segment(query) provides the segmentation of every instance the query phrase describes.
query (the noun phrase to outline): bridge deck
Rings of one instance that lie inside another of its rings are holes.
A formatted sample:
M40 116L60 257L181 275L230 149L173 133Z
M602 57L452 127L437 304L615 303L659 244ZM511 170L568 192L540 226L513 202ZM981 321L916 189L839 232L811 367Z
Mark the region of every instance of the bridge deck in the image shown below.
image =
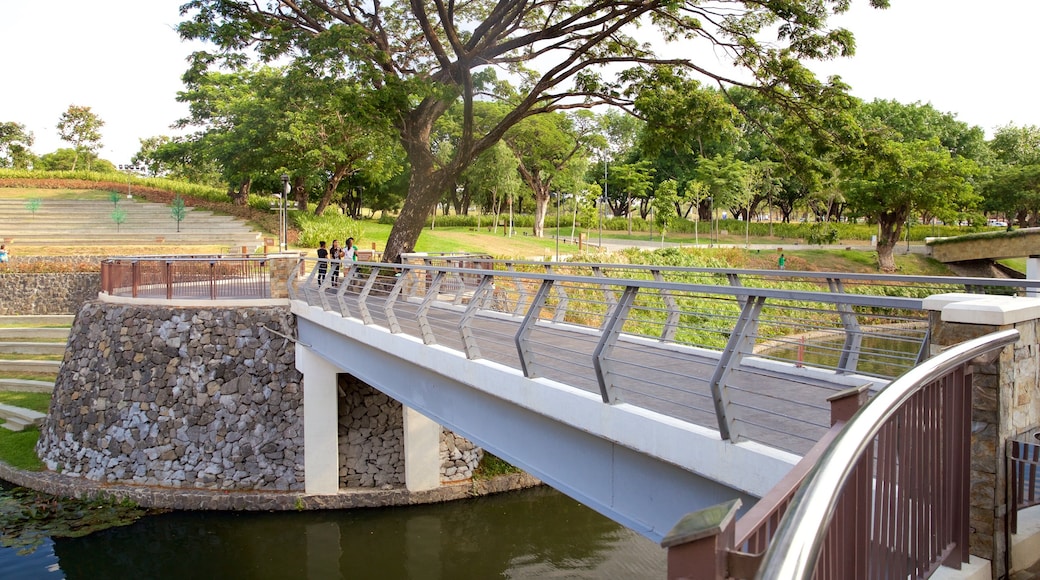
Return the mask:
M736 413L742 436L753 441L802 455L828 428L829 408L826 398L848 386L816 377L793 368L788 372L744 365L727 378L731 402L729 413ZM719 429L709 382L718 364L718 353L646 341L623 341L612 352L615 383L621 402L628 403L678 419L713 429ZM532 351L530 359L537 361L538 376L597 394L600 390L592 360L599 336L579 327L543 321L536 326L531 338ZM522 369L515 338L523 318L479 313L468 325L480 349L481 358L516 369ZM429 310L428 319L437 344L458 351L465 351L459 328L464 309L439 302ZM393 309L402 333L416 337L423 337L418 315L419 302L399 300ZM384 311L385 296L369 296L366 302L373 324L385 327L391 326ZM339 296L345 306L339 313L359 317L358 293L346 291ZM335 290L326 291L330 306L336 309L338 302Z

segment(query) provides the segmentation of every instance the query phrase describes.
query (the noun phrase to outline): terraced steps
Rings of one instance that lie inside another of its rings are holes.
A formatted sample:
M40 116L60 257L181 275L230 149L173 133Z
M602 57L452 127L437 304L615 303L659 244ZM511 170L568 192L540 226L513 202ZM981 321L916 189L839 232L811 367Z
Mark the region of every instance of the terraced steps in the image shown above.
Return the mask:
M70 315L41 315L39 316L0 316L0 353L19 355L41 355L59 359L64 352L74 317ZM53 390L53 381L32 380L18 377L19 374L32 374L56 375L60 368L60 360L20 360L0 359L0 390L42 392L49 392ZM65 325L55 329L54 325Z
M25 246L144 245L160 243L183 245L214 245L235 248L246 245L250 251L263 242L263 236L242 220L233 217L216 215L209 211L186 208L186 216L179 224L173 219L169 205L132 200L122 200L117 207L126 215L123 223L117 225L111 216L116 206L107 201L45 200L34 214L25 207L26 200L0 200L0 242Z

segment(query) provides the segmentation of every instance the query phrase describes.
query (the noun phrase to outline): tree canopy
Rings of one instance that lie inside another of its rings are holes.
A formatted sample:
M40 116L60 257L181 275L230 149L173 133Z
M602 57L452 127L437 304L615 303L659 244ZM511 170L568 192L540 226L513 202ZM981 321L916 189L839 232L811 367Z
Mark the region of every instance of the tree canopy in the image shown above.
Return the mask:
M389 261L413 247L424 222L445 191L454 186L471 161L502 138L510 128L531 115L604 104L630 108L633 102L624 90L633 75L612 73L616 68L642 69L659 63L692 70L714 82L751 87L768 95L792 114L810 119L814 104L827 99L844 87L818 81L800 61L850 55L855 44L848 30L828 28L828 15L848 10L849 0L781 0L761 3L725 0L705 4L692 0L621 3L611 0L478 0L462 3L387 2L374 4L365 0L301 0L297 2L258 3L247 0L191 0L181 8L187 19L178 26L182 37L213 42L216 52L195 54L195 66L207 67L216 62L239 65L249 59L305 61L315 75L351 79L376 92L379 112L392 123L411 169L408 195L387 244L385 256ZM462 103L461 138L449 156L438 156L431 139L433 126L457 100ZM667 55L667 43L679 42L715 46L747 73ZM480 99L508 100L508 110L495 124L477 130L473 104ZM516 94L500 95L488 80L490 70L503 70L519 81ZM637 24L654 27L661 46L641 42L630 34ZM869 0L874 7L887 7L887 0Z
M75 171L81 153L85 152L91 154L86 157L89 170L91 161L102 147L100 130L104 125L104 121L93 112L89 106L71 105L61 116L56 126L60 138L73 145L73 149L75 153L71 170Z

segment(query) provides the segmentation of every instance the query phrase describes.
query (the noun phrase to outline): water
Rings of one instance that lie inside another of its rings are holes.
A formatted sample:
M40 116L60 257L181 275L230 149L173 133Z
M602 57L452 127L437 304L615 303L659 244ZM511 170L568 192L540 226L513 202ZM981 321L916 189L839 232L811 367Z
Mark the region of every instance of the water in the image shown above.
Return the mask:
M591 578L665 578L665 553L659 546L551 489L539 488L458 502L395 508L279 513L223 512L177 512L144 518L133 525L103 531L81 538L51 540L30 555L20 556L11 548L0 548L0 579L200 578L297 579L371 578L376 579Z

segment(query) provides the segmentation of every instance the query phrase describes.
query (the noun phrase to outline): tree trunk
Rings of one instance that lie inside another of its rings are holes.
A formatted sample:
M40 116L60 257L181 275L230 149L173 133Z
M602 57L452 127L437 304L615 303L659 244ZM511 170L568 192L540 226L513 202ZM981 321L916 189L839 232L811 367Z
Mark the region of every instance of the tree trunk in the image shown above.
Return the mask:
M879 234L877 246L879 268L882 273L892 273L896 271L896 265L894 259L894 249L899 240L903 224L906 216L899 213L886 213L881 215L879 221Z
M333 173L328 181L315 210L315 215L320 216L331 203L332 198L339 185L350 169L350 165L344 164L334 168Z
M535 198L536 202L534 220L533 233L535 237L540 238L544 237L544 223L547 212L548 204L550 196L548 191L536 192Z
M397 262L400 254L412 252L427 218L437 207L439 200L448 186L454 183L454 176L445 171L435 171L432 163L417 163L413 161L408 193L401 210L389 235L384 252L384 262Z
M303 176L295 176L293 183L293 190L295 194L297 209L302 212L306 212L308 205L308 196Z
M243 206L247 205L248 201L248 197L251 187L251 178L247 177L240 182L237 190L232 192L231 196L233 204Z

